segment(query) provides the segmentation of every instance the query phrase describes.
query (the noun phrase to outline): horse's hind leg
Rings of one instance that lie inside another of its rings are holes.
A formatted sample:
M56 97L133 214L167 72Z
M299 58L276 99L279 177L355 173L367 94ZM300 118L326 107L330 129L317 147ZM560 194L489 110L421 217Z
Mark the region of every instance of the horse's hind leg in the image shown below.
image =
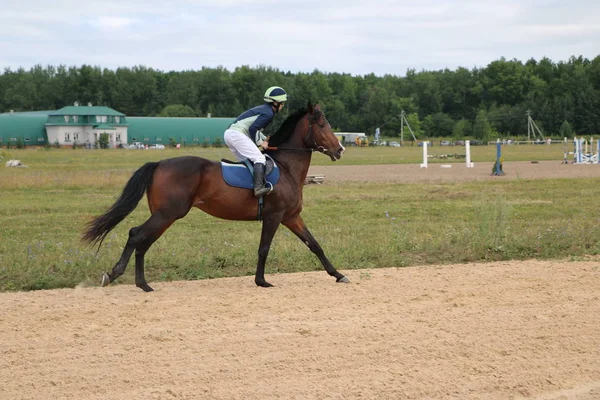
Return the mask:
M335 277L337 282L349 283L349 279L337 271L325 255L321 247L317 241L312 235L304 223L300 215L298 215L281 223L291 230L296 236L306 244L309 248L319 259L329 275Z
M102 285L105 286L112 282L124 273L130 258L134 250L136 251L135 260L136 264L135 269L135 280L136 286L147 292L154 290L146 283L144 272L144 256L146 252L150 247L172 224L178 218L166 218L160 213L155 213L142 225L131 229L129 233L129 238L120 259L113 268L111 274L106 274L103 276Z
M141 227L135 227L129 230L129 237L125 247L119 260L113 268L111 273L104 273L102 279L102 286L106 286L108 285L122 275L125 271L129 261L132 254L135 249L134 238Z
M266 281L264 276L266 260L268 255L273 238L277 230L281 220L281 215L270 215L264 219L258 252L258 256L257 267L255 277L255 284L262 287L272 287L273 285Z
M151 215L153 216L142 225L136 237L135 246L135 285L146 292L154 291L146 282L144 270L144 258L147 251L151 246L178 218L167 218L160 212Z

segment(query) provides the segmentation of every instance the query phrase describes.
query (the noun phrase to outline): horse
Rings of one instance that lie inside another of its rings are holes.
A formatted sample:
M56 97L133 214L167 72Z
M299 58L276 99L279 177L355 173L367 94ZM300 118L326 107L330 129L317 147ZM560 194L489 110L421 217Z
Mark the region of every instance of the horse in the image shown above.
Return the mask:
M193 206L215 217L228 220L247 221L256 220L259 202L252 190L230 186L223 180L221 163L195 156L182 156L145 164L132 174L116 201L106 212L88 222L81 240L100 247L107 234L135 209L145 193L151 215L144 223L129 230L128 240L120 257L110 273L105 272L102 277L102 286L107 286L124 273L130 259L135 249L135 285L146 292L154 291L146 281L144 271L144 257L149 248L175 221L186 216ZM262 224L255 278L256 285L260 287L273 287L264 277L266 261L273 238L280 224L288 228L316 255L329 275L336 278L336 282L349 283L349 279L337 271L326 256L323 250L306 226L300 214L303 207L303 188L313 152L317 151L326 155L334 162L341 158L345 149L334 134L328 121L318 105L308 102L307 106L299 109L286 118L279 128L269 139L269 148L265 151L276 163L280 171L279 181L272 192L263 198Z

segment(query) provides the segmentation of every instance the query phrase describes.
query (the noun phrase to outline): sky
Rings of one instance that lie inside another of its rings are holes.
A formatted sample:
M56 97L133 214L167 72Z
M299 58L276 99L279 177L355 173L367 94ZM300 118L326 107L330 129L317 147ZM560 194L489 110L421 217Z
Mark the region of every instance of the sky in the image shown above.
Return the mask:
M231 71L240 66L266 66L293 73L319 71L326 73L372 74L404 76L409 69L426 70L482 68L501 57L523 61L547 57L555 62L567 61L572 55L592 59L600 54L600 0L545 1L533 0L424 0L414 1L396 0L168 0L76 0L0 0L0 69L52 65L80 66L84 64L113 69L141 65L162 71L196 70L221 66Z

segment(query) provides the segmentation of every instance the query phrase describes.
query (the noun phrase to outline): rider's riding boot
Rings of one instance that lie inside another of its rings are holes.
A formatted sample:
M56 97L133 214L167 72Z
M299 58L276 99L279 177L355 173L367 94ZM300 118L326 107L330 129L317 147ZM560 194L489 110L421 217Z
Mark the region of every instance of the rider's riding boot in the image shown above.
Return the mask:
M265 164L255 163L254 166L254 194L256 197L260 197L268 193L272 190L270 188L265 186L264 175L265 177Z

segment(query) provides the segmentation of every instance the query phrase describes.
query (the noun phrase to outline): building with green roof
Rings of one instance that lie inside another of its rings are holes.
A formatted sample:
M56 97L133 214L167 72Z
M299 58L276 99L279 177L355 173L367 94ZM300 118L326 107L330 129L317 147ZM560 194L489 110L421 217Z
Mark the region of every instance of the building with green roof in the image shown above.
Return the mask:
M157 144L168 144L171 140L184 145L190 145L206 143L213 144L217 139L221 140L223 133L236 118L173 118L151 117L129 117L109 107L88 105L82 106L76 104L53 111L12 112L0 114L0 146L15 146L19 140L26 146L57 144L61 146L86 145L96 146L102 134L107 134L110 147L116 147L134 142L140 142L148 145Z
M236 118L170 118L148 117L128 117L129 128L128 135L130 142L141 142L145 144L168 144L171 139L183 145L198 145L206 142L210 143L214 143L217 138L221 139L224 132Z
M95 145L99 140L101 134L107 134L109 145L112 147L128 143L127 138L127 121L125 115L108 107L100 106L92 106L89 102L87 106L80 106L76 102L74 106L68 106L49 113L45 126L49 143L57 143L63 146L73 145L74 143Z
M19 140L26 146L41 146L48 143L45 127L44 125L48 118L48 114L24 113L6 113L0 115L0 147L7 146L16 146Z

